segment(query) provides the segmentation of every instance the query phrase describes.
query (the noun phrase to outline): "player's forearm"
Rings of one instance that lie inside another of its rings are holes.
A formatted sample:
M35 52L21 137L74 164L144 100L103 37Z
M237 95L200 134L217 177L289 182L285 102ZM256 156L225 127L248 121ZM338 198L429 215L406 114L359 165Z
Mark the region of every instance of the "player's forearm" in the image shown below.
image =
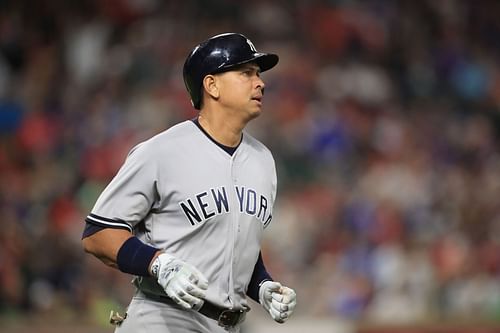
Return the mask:
M105 264L113 268L118 269L118 264L112 259L104 255L93 254Z
M159 254L160 250L142 242L128 231L121 229L116 229L106 228L85 238L82 241L85 251L94 255L107 265L111 267L116 268L126 273L142 276L147 276L151 275L151 265L153 261Z
M254 267L254 270L250 281L248 286L247 293L248 296L257 302L259 302L259 289L263 282L269 280L273 280L269 273L267 271L265 267L261 253L259 253L258 259Z
M117 259L117 255L119 250L125 241L129 239L132 235L129 231L118 229L105 229L83 239L82 242L85 251L93 255L102 261L102 262L111 267L118 268Z

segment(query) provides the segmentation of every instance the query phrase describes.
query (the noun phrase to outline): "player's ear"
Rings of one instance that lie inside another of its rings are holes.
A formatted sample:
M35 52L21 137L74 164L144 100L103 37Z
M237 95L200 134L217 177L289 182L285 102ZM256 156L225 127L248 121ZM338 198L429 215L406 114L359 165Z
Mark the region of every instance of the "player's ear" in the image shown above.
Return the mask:
M203 86L205 91L212 97L216 99L219 97L219 88L217 84L217 80L215 76L213 75L206 75L203 80Z

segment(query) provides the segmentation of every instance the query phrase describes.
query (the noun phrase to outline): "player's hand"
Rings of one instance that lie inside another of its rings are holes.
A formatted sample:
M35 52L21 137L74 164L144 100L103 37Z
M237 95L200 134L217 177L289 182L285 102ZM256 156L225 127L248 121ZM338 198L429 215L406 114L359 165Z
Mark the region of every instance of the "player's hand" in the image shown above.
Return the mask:
M208 286L208 281L204 275L193 266L167 253L161 253L153 262L151 266L151 274L156 277L158 282L163 288L168 296L179 305L187 309L199 310L203 304Z
M296 294L293 289L283 286L279 282L267 281L262 284L259 290L259 300L261 304L269 313L274 320L279 323L284 323L292 314L296 305Z

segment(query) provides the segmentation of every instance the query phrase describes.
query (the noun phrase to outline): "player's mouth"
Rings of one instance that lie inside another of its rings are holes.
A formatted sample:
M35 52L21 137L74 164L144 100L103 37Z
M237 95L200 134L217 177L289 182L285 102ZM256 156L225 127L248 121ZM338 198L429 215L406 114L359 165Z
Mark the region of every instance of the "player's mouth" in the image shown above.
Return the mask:
M264 98L260 95L261 96L255 96L251 98L252 100L256 101L260 104L262 104L262 98Z

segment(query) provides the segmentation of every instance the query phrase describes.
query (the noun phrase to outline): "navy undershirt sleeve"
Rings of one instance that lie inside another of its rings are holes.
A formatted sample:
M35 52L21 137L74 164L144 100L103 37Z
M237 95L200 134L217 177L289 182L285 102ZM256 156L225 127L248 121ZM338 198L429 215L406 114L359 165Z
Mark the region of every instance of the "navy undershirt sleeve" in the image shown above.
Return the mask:
M84 230L82 235L82 239L90 236L106 228L92 223L86 222Z
M247 291L247 295L252 299L257 302L259 302L259 289L261 285L264 281L273 280L269 273L267 272L262 258L262 254L259 252L259 256L254 268L254 269Z

